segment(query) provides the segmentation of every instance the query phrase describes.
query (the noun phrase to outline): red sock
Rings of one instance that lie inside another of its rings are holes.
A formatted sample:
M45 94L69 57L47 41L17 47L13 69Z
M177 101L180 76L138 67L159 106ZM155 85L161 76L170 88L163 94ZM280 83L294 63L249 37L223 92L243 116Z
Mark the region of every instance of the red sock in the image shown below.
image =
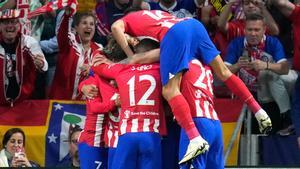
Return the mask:
M185 131L190 140L200 135L192 119L192 118L189 106L185 98L181 95L178 95L169 100L169 104L176 119L179 124Z
M248 106L253 113L256 113L259 109L260 111L261 107L254 98L253 96L245 85L238 77L233 74L225 81L226 86L237 96L248 105Z

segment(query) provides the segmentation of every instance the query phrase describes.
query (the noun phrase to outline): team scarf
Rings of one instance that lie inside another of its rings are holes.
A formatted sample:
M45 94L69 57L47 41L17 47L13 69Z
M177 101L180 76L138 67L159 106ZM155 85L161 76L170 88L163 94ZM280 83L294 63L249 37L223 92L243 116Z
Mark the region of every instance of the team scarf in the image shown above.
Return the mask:
M43 5L45 6L40 7L33 11L28 14L28 18L30 18L38 16L45 13L52 12L57 10L62 9L65 7L70 6L73 11L71 12L75 13L77 6L77 0L55 0Z
M266 37L265 34L259 44L255 45L252 45L248 44L246 38L244 40L244 48L248 51L248 55L251 59L252 60L261 59L263 53L265 48L265 43Z
M39 8L29 13L28 16L29 19L40 15L46 13L58 10L68 6L71 6L71 8L73 11L73 13L75 13L77 6L77 0L54 0ZM103 36L108 36L106 35L110 34L110 29L108 19L106 13L106 7L105 2L98 2L95 9L97 14L96 21L96 29L99 34Z
M265 51L265 43L266 37L265 34L259 44L255 45L252 45L248 44L246 38L244 38L244 50L243 55L247 55L251 61L258 59L260 59L261 60L263 55L265 54L264 49ZM243 68L241 68L239 73L240 77L251 91L257 91L257 78L259 73L257 71L253 70L247 70Z
M19 11L20 9L20 14L19 19L21 24L19 25L21 25L20 30L22 34L27 35L31 35L31 23L29 19L28 18L28 14L30 10L29 5L29 1L27 0L17 0L16 3L16 7Z
M6 68L6 62L5 49L0 45L0 57L3 59L0 59L0 69L3 73L2 72L2 77L0 77L0 103L2 104L7 103L5 104L9 104L12 106L16 99L17 100L21 95L22 90L23 74L23 65L24 63L22 47L23 46L19 45L23 43L23 38L21 34L19 33L17 37L19 42L16 48L16 69L17 75L16 73L17 82L19 86L18 96L15 99L15 100L12 100L6 97L6 89L8 84L8 80L6 76L6 73L4 73ZM3 41L1 37L0 38L0 44Z

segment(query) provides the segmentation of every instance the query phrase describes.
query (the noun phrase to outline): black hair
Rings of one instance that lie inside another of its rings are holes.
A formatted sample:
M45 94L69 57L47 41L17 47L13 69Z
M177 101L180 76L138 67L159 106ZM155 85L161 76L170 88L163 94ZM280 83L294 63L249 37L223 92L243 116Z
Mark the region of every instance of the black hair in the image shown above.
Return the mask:
M142 39L135 47L134 45L134 49L135 53L140 53L145 52L150 50L159 48L159 46L160 46L158 42L148 38L144 38L146 39Z
M107 58L114 62L118 62L127 58L127 56L121 47L111 35L108 35L107 40L108 38L108 42L107 44L104 48L103 50L104 54L108 57Z
M69 134L68 141L71 141L72 137L75 132L81 132L82 130L82 128L78 125L74 125L76 126L70 126L69 130Z
M260 20L264 22L265 24L265 17L262 15L258 13L253 13L248 15L247 15L245 20L248 21L256 21Z
M6 145L12 136L13 134L17 133L21 133L23 137L23 147L25 147L25 134L23 130L19 128L12 128L8 130L7 130L4 135L3 137L2 144L3 147Z

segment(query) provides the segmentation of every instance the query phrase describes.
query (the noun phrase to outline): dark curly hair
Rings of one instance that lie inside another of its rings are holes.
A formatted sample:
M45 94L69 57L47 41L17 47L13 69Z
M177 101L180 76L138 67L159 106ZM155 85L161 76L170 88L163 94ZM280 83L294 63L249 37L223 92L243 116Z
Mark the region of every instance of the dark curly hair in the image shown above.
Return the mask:
M107 38L108 40L108 44L104 47L103 51L105 55L106 55L108 59L114 62L118 62L127 58L127 56L124 51L123 51L121 47L111 35L110 34Z

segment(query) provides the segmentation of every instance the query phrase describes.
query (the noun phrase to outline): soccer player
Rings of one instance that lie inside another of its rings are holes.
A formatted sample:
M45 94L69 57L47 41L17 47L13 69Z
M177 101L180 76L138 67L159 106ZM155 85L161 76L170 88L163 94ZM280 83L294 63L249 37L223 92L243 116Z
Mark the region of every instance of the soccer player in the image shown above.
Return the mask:
M160 77L159 72L159 66L158 62L153 64L127 64L129 65L121 64L114 64L110 65L104 64L92 68L97 74L110 79L115 79L119 89L121 108L119 128L119 139L112 166L113 169L125 169L129 168L134 169L152 169L154 168L161 169L161 141L160 132L164 129L162 117L163 114ZM135 48L137 52L142 52L139 50L147 50L150 48L145 48L143 47L158 48L157 43L150 42L146 40L142 40Z
M189 105L191 111L191 115L196 126L202 137L207 141L210 146L210 149L202 155L197 156L189 163L184 163L180 165L180 169L190 169L191 163L195 169L219 169L224 168L223 151L223 146L222 131L221 124L213 106L213 91L212 87L213 77L211 67L207 65L202 64L199 60L193 59L189 64L188 70L183 73L181 83L180 89L184 97L187 101ZM179 153L179 159L182 159L189 143L189 139L186 133L182 129L181 131Z
M110 111L108 115L107 130L105 140L106 144L108 148L108 169L113 169L112 166L116 150L118 142L118 138L119 138L118 134L119 128L119 114L120 110L119 108L116 110L111 112Z
M119 116L120 108L110 111L105 117L107 120L106 125L98 126L105 130L105 134L104 138L105 144L108 148L108 153L107 168L112 169L112 164L114 156L118 141L119 121ZM98 50L93 53L93 61L98 63L97 56L99 55L107 60L107 58L111 59L110 63L119 62L127 58L126 54L123 51L113 38L110 35L108 38L108 43L102 51ZM86 104L96 112L104 106L103 102L99 99L95 101L96 97L99 97L99 90L102 90L94 81L92 80L97 76L96 78L100 78L94 73L93 76L89 78L89 80L84 81L84 84L81 84L80 89L84 86L85 90L82 90L84 94L87 98L92 98ZM114 95L112 99L115 100L116 105L119 105L119 99L117 99L118 94ZM113 81L110 81L110 84L115 87L117 87ZM135 39L131 38L129 39L134 40L134 44L139 43ZM101 91L102 94L107 94L112 95L105 91ZM115 88L114 91L118 91ZM108 105L110 104L105 104Z
M85 169L107 169L107 157L108 150L105 146L106 129L109 122L108 113L116 109L116 90L107 80L102 79L97 75L95 75L91 70L89 78L80 83L79 90L84 93L87 97L86 106L86 120L84 128L79 138L79 143L78 147L80 163L80 168ZM89 93L98 93L93 95L96 97L89 97Z
M205 65L210 65L216 74L229 88L236 95L246 103L258 120L261 132L265 133L271 129L271 120L267 114L256 101L241 80L230 72L220 57L219 52L212 43L203 25L195 19L189 18L178 19L171 15L165 12L157 10L150 11L144 10L130 13L115 22L111 27L113 36L125 52L129 58L133 58L133 62L143 62L156 61L160 59L160 67L163 90L162 92L164 97L168 102L171 107L175 117L180 125L185 131L190 141L185 154L179 163L186 162L208 150L209 146L206 140L201 137L199 132L194 123L191 116L191 111L186 99L182 94L180 90L180 86L183 72L187 70L190 61L195 58ZM143 54L137 54L144 57L135 57L126 40L125 33L135 37L143 37L147 36L160 42L160 50L156 49ZM143 24L138 24L138 21L143 21Z

